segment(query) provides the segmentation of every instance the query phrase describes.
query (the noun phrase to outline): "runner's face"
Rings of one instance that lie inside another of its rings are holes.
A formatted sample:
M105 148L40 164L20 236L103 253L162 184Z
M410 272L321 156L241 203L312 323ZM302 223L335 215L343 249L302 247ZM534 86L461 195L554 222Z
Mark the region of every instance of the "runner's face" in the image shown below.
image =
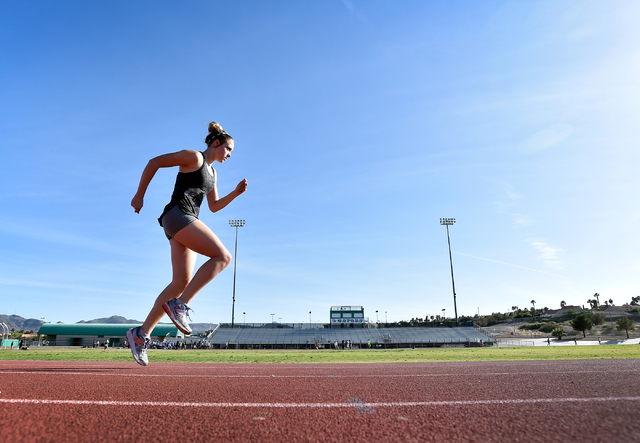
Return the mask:
M231 138L228 141L222 144L217 145L214 149L214 161L218 161L219 163L223 163L227 159L231 157L231 154L234 148L234 142Z

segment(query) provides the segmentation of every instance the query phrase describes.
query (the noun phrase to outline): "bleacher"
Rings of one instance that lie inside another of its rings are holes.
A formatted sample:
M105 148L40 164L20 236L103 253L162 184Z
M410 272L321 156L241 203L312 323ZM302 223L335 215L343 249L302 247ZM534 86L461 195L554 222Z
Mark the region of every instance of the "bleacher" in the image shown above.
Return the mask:
M222 324L208 339L214 348L246 348L289 349L318 347L327 348L337 342L341 344L345 341L349 341L354 348L365 348L370 340L372 348L421 347L437 347L445 345L454 345L477 346L481 341L485 343L493 343L494 339L487 335L479 328L471 327L444 327L440 328L424 327L380 328L310 328L303 324L291 324L235 325L234 329L227 324Z

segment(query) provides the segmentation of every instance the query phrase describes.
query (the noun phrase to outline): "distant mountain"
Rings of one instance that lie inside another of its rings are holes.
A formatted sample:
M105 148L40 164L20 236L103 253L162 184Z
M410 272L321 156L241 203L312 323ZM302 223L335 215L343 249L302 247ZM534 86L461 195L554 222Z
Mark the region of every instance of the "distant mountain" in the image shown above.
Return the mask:
M0 314L0 323L4 323L8 325L10 329L14 329L16 331L29 331L33 330L36 334L44 322L38 319L26 319L17 315L8 315ZM98 323L107 324L142 324L143 322L138 320L130 319L120 316L115 315L107 318L100 318L87 321L82 320L76 323L81 324L94 324ZM217 326L215 323L190 323L194 334L206 331ZM165 324L172 324L170 323L162 323Z
M41 326L44 322L38 319L26 319L20 316L16 315L8 315L0 314L0 323L4 323L8 325L10 329L14 329L16 331L24 330L25 331L32 331L37 332Z
M91 323L114 324L135 324L144 323L140 321L132 319L128 319L124 317L115 315L107 318L100 318L87 321L82 320L76 323L82 324Z
M91 323L114 324L142 324L143 322L136 320L131 319L127 319L124 317L115 315L107 318L100 318L92 320L86 321L80 321L76 323L83 324ZM193 334L195 334L209 330L213 327L214 329L217 325L214 323L189 323L192 328ZM169 322L162 322L159 324L172 324Z

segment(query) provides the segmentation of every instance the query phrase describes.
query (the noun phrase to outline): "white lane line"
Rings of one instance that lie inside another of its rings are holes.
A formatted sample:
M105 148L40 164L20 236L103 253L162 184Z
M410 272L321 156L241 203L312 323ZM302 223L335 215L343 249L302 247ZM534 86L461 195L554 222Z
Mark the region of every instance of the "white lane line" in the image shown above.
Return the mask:
M640 397L589 397L587 398L559 398L484 400L442 401L407 402L377 402L347 403L213 403L187 402L164 402L142 401L109 401L87 400L63 400L41 399L0 399L0 404L51 404L111 406L140 406L163 407L178 407L182 408L189 407L212 408L354 408L355 406L363 408L400 407L464 406L489 405L535 404L544 403L567 403L574 402L585 403L635 401L640 401Z
M192 374L158 374L136 373L122 373L114 372L110 373L94 372L79 372L39 370L27 371L10 371L0 370L0 374L47 375L67 375L102 376L125 377L158 377L181 378L394 378L427 377L452 377L471 376L475 377L486 376L500 376L545 375L603 374L603 371L590 370L576 371L551 371L543 372L539 371L521 372L462 373L438 374L354 374L337 375L335 374L317 375L278 375L274 374L254 375ZM627 370L606 371L607 375L616 374L640 373L640 368Z

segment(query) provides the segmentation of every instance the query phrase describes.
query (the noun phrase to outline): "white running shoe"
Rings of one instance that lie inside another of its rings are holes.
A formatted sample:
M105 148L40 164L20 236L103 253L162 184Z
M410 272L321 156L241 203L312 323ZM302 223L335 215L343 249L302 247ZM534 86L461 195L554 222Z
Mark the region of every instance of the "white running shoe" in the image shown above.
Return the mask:
M167 314L179 330L186 335L191 335L192 330L187 321L187 317L191 321L188 311L192 309L187 304L176 298L175 298L163 304L163 308Z
M142 332L140 327L136 327L131 329L127 331L126 336L130 346L133 356L137 363L143 366L147 366L148 364L147 349L150 343L150 339L143 336Z

